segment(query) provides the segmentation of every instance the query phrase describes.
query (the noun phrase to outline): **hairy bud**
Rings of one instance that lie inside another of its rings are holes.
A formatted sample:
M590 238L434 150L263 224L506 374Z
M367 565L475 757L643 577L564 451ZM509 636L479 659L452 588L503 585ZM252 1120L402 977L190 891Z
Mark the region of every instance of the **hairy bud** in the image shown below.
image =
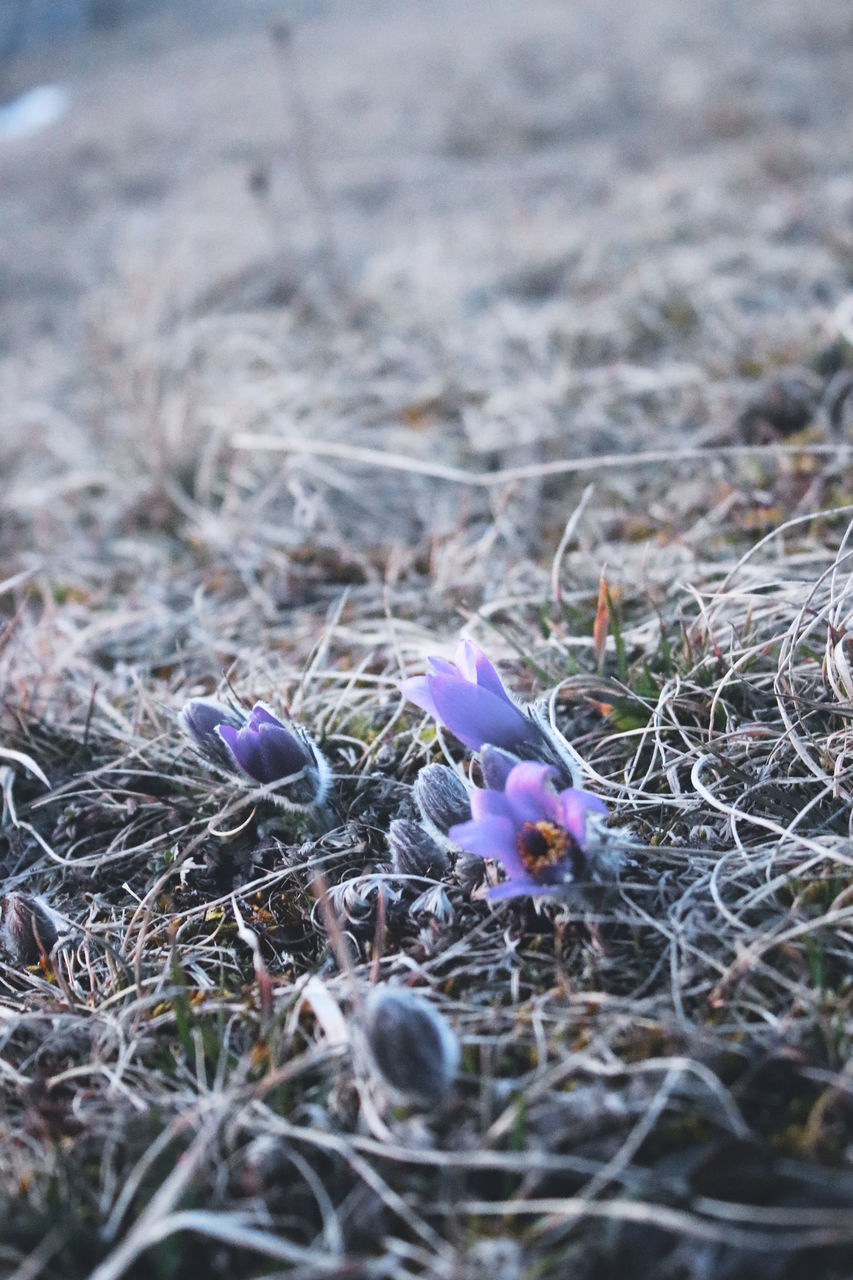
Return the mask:
M185 705L180 717L182 725L207 759L217 767L239 775L253 784L271 789L270 798L288 809L305 810L323 804L331 775L327 762L305 727L290 720L281 720L262 704L256 703L248 717L209 700L196 698Z
M217 730L220 725L229 725L236 729L244 728L248 716L238 709L227 707L209 698L197 698L187 702L179 714L180 725L207 762L228 772L233 772L233 763L229 752Z
M463 781L454 770L445 765L435 763L423 767L419 772L414 784L414 796L425 822L445 839L450 826L471 820L471 812L468 791Z
M431 834L420 824L409 820L397 819L390 824L387 838L391 853L393 871L400 875L411 875L440 879L448 869L448 858L444 849L440 847Z
M3 915L3 938L6 948L16 961L24 965L37 964L41 957L50 953L59 936L55 914L40 899L24 892L12 892L6 897Z
M432 1107L439 1103L449 1091L459 1065L460 1051L459 1042L447 1022L424 998L400 988L376 987L367 997L364 1012L364 1030L375 1067L392 1092L407 1101L423 1107Z

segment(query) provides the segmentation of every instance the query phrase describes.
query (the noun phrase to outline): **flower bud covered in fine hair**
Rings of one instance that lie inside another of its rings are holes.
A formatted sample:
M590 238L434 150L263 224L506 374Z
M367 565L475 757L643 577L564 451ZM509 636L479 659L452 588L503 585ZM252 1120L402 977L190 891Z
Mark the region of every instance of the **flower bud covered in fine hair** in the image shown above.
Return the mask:
M439 1103L450 1090L459 1065L460 1049L457 1038L444 1018L423 998L403 989L378 987L368 995L364 1010L364 1030L374 1065L392 1093L416 1105L429 1108Z
M58 929L54 913L39 899L24 892L13 892L6 896L3 913L3 939L7 950L21 965L36 965L41 957L50 953L58 938Z
M398 819L391 822L388 833L388 840L394 872L399 875L411 875L439 879L448 869L448 857L444 849L439 846L430 833L419 824L405 819Z
M463 781L455 771L446 765L435 763L422 767L414 782L414 797L425 822L445 838L451 826L471 820L471 812L468 791Z
M305 810L320 805L325 798L330 775L327 762L305 727L290 720L281 720L262 704L256 704L247 718L204 700L194 700L185 707L181 717L184 727L212 763L236 773L256 785L271 789L269 797L288 809Z

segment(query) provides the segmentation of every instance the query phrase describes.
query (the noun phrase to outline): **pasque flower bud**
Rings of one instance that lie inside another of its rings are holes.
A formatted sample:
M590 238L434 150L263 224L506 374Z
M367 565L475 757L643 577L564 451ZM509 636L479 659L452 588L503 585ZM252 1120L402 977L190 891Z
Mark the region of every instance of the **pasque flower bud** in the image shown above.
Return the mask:
M281 720L262 704L257 703L247 717L210 701L198 698L188 703L181 713L181 723L211 763L237 773L254 784L270 788L272 799L289 809L304 810L321 805L326 795L330 774L328 764L307 730L301 725L289 720Z
M400 875L411 875L440 879L448 869L448 857L446 851L440 847L431 834L418 823L404 819L396 819L389 825L388 838L394 872Z
M367 998L364 1009L364 1030L373 1061L379 1073L392 1092L407 1101L423 1107L434 1107L447 1095L459 1066L460 1048L456 1036L444 1018L422 997L400 988L375 987Z
M49 907L38 898L24 892L12 892L6 896L3 914L3 939L7 950L22 965L37 964L42 955L48 955L58 939L57 919Z
M182 728L209 762L222 769L233 772L233 761L230 753L217 731L220 725L229 725L236 729L242 728L247 722L246 714L236 709L227 707L208 698L197 698L187 702L181 711L179 717Z
M455 771L446 765L435 763L422 767L414 782L414 797L425 822L445 838L451 826L471 820L469 793L463 781Z

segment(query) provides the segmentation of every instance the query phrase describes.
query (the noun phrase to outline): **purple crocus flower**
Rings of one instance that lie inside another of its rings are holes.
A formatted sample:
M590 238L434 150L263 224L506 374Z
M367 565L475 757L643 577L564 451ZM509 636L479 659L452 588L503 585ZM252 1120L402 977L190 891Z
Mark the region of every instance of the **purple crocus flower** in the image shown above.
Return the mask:
M460 741L474 751L479 751L487 743L512 751L541 745L542 735L530 718L519 708L506 691L495 668L473 643L464 639L459 642L452 662L438 657L428 658L431 670L426 675L409 678L401 683L401 691L407 699L442 722Z
M291 809L307 809L321 804L325 796L329 779L329 766L305 728L291 721L282 721L261 703L256 704L248 717L217 705L211 701L199 699L188 703L181 714L182 725L211 763L237 772L253 783L271 790L271 798Z
M472 854L499 859L509 879L488 891L491 898L504 898L525 894L560 894L567 886L588 878L589 862L586 850L588 815L602 815L608 811L599 798L581 789L571 788L557 791L553 784L558 772L549 765L523 761L510 769L503 791L484 789L474 791L471 796L472 821L456 825L448 833L451 840Z

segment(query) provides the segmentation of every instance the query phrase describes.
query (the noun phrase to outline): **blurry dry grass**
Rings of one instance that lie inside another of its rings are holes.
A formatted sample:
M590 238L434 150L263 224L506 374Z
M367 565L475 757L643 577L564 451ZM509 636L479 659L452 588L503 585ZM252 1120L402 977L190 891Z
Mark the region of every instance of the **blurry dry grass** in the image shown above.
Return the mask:
M384 7L304 29L306 82L344 283L311 240L311 205L264 114L279 71L262 36L236 33L247 116L231 121L218 84L230 45L171 50L176 79L193 67L194 106L214 122L184 186L149 138L144 164L170 184L155 227L114 209L110 264L47 334L23 311L7 324L0 489L3 890L41 893L68 925L51 957L31 968L0 962L0 1273L13 1277L331 1276L469 1278L845 1278L853 1243L853 862L851 824L853 468L842 393L853 362L847 294L853 178L837 158L852 117L821 114L848 63L849 19L841 3L816 6L805 45L791 5L761 4L758 25L797 112L780 124L779 87L755 45L731 68L718 34L684 28L662 1L613 37L613 61L582 77L583 42L560 54L561 7L539 3L522 38L513 5L473 5L480 43L454 39L454 7L443 6L407 65L396 55L409 38ZM431 907L389 869L386 827L411 811L410 785L421 763L463 754L400 704L396 681L466 628L522 697L544 696L627 842L620 885L586 906L487 905L451 875ZM338 776L329 830L266 811L203 769L181 736L175 714L188 696L226 692L288 709L315 730ZM352 1031L359 990L389 979L425 993L460 1035L464 1063L453 1095L433 1114L402 1109L386 1099ZM662 107L631 72L631 36L669 66ZM437 57L448 83L414 125L398 104L412 76L434 86ZM321 875L344 930L353 971L341 972L316 898ZM96 201L74 251L91 266L107 214ZM78 174L99 115L72 120ZM261 164L268 176L234 194L227 173ZM45 226L22 233L22 260L43 254ZM357 24L375 82L348 58ZM117 107L105 148L130 127ZM167 73L157 108L169 119ZM572 207L559 183L575 173Z

